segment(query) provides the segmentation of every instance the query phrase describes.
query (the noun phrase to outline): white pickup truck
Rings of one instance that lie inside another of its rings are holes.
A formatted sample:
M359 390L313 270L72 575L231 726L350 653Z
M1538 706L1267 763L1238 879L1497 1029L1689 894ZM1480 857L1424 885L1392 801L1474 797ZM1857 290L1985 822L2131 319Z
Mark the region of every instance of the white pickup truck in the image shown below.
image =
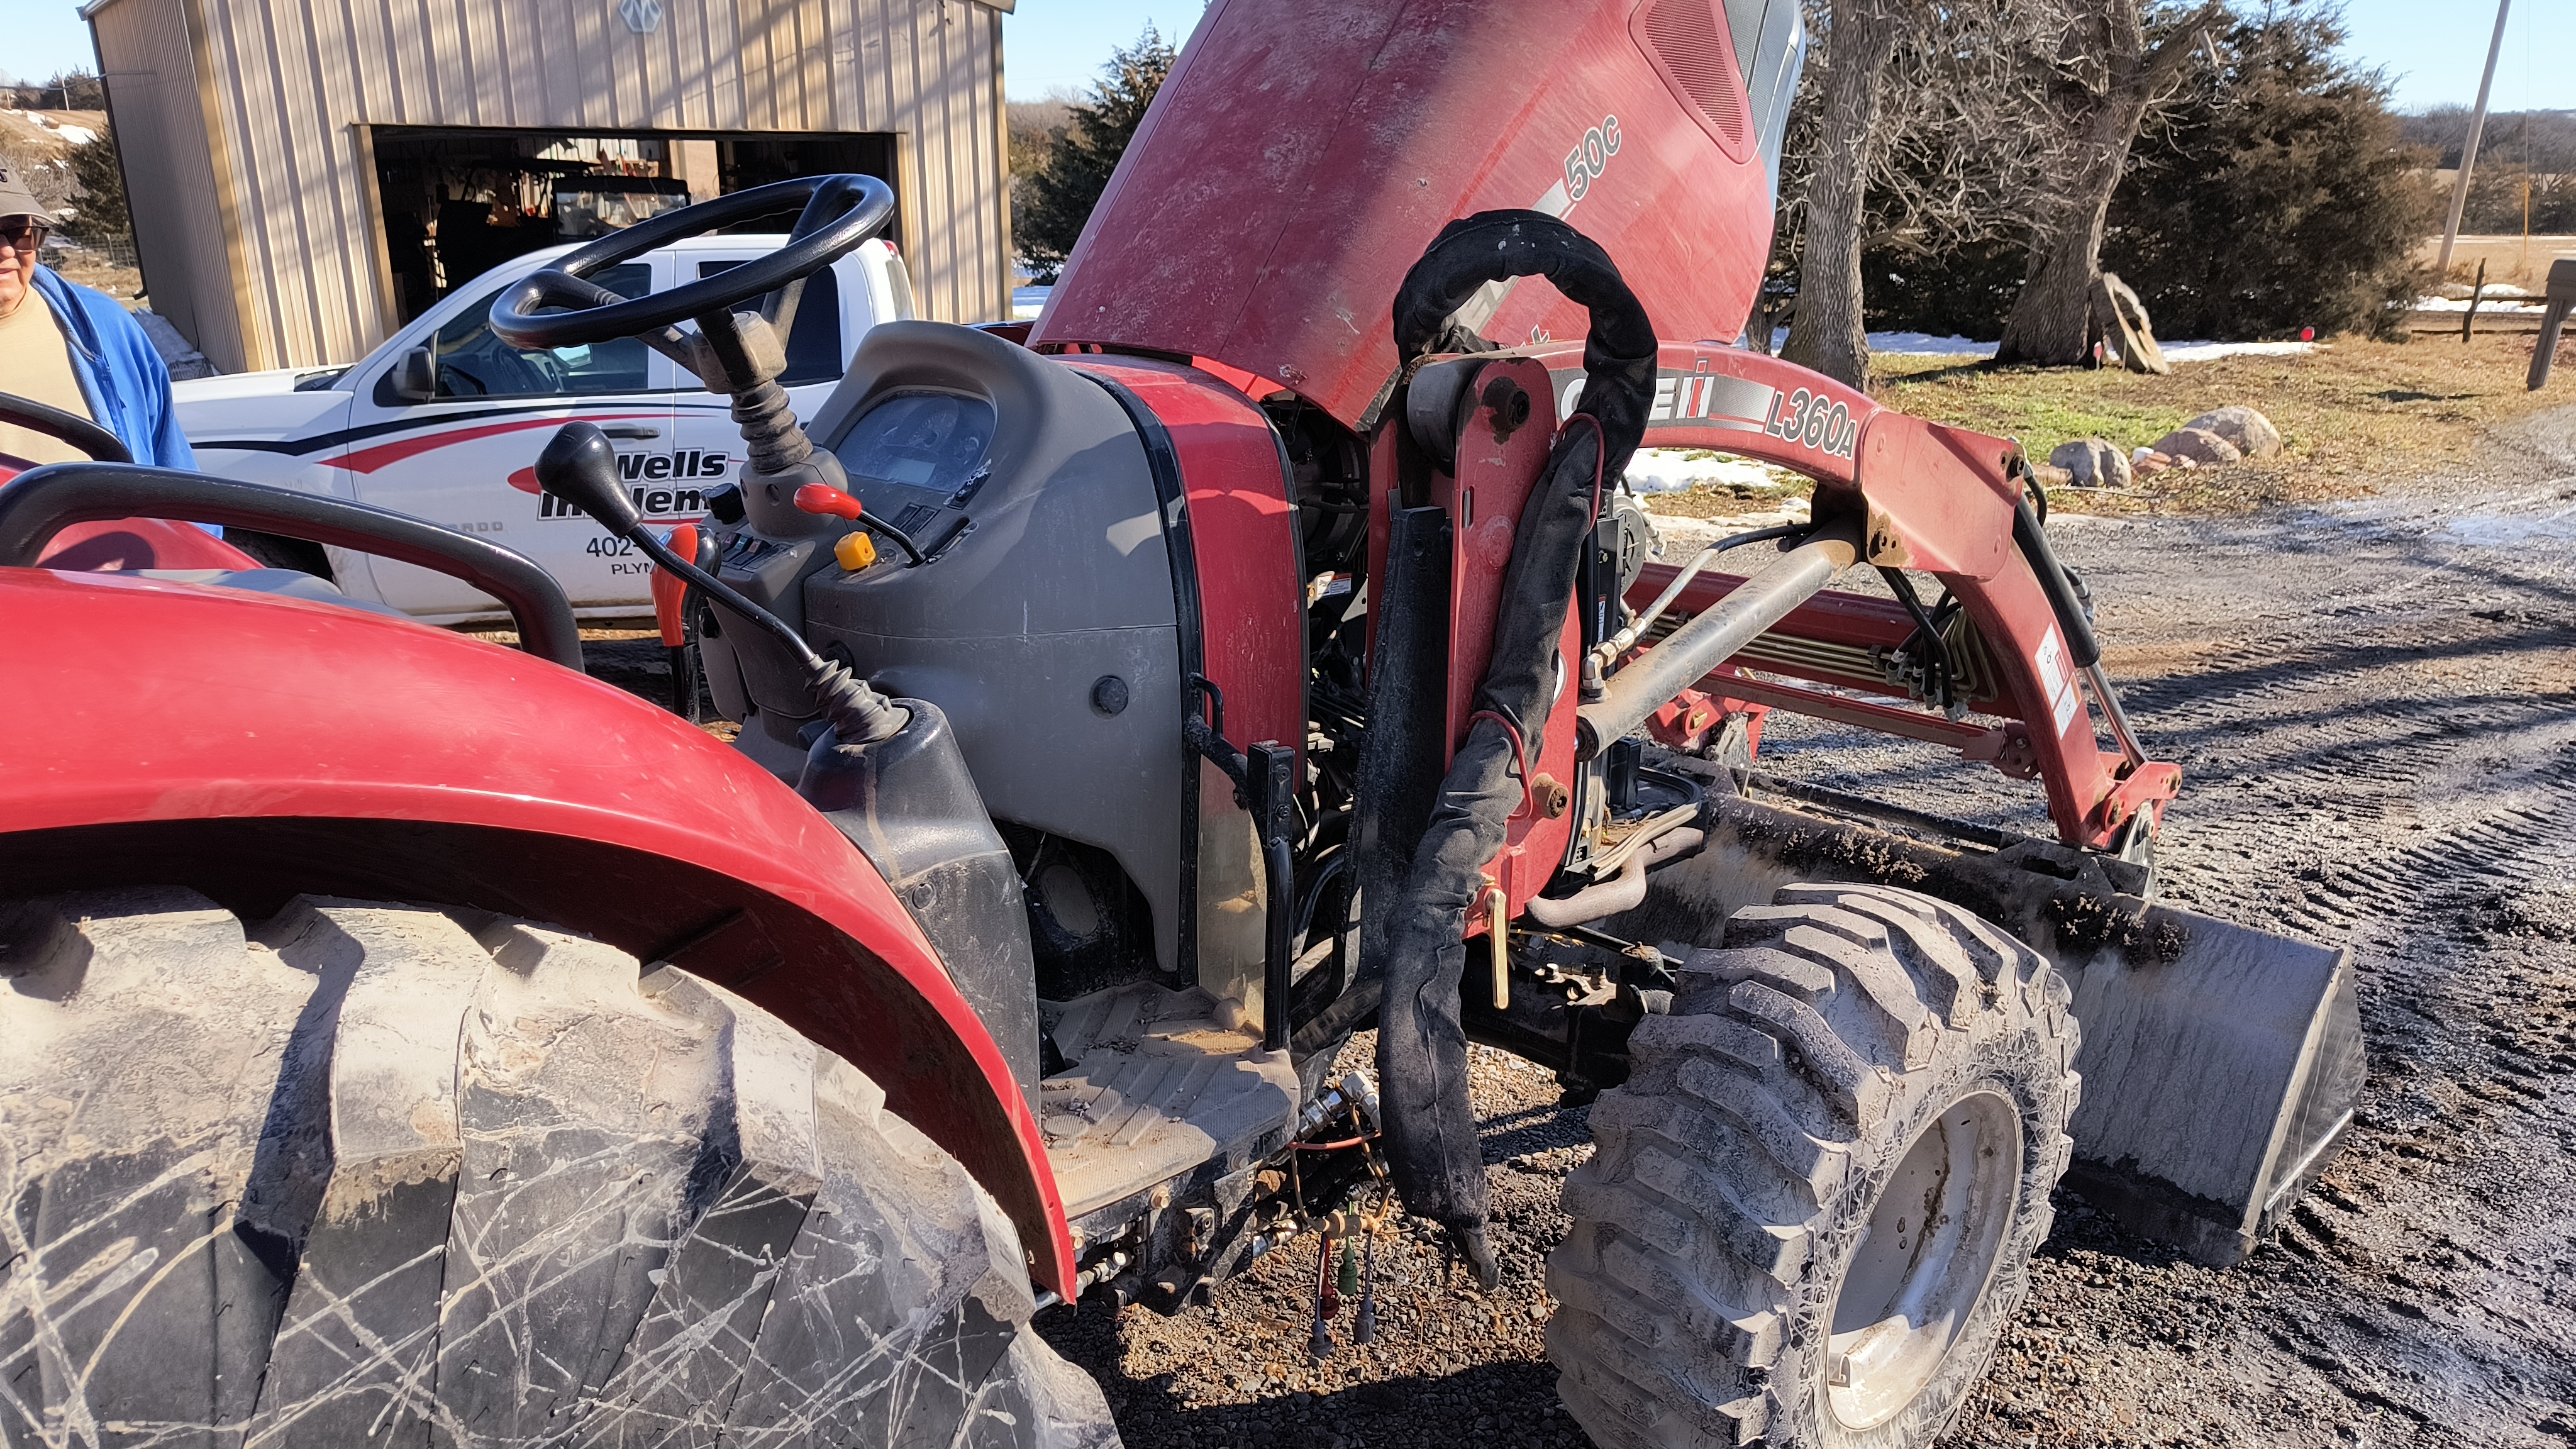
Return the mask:
M637 505L654 522L674 525L703 515L703 492L738 475L743 450L726 402L638 340L539 352L504 346L488 327L490 305L502 289L572 248L559 246L514 259L448 296L354 366L220 376L175 384L176 413L204 471L374 504L503 542L549 569L585 618L635 614L649 609L649 564L585 516L567 511L537 490L530 465L557 426L573 418L597 423L614 441ZM839 380L862 336L875 322L915 316L902 259L885 241L870 241L808 280L786 348L789 366L781 378L800 416L810 417ZM234 540L271 563L328 574L342 591L431 621L454 623L500 616L497 604L448 577L385 559L235 533ZM629 298L687 283L783 246L783 234L734 234L689 239L601 273L593 280Z

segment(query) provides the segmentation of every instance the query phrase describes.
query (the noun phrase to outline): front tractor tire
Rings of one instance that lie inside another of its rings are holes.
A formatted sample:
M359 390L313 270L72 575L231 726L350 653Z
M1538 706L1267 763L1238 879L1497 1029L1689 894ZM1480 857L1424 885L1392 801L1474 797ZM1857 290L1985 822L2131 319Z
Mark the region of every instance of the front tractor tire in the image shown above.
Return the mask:
M0 1444L226 1443L256 1446L930 1444L1082 1449L1117 1443L1100 1391L1028 1330L1032 1294L1015 1230L956 1161L891 1112L869 1078L735 995L578 935L529 922L413 906L303 897L254 927L191 891L154 888L0 903Z
M2027 1286L2028 1258L2051 1228L2050 1193L2068 1164L2078 1033L2066 984L2035 952L1964 911L1913 892L1869 886L1795 885L1731 918L1720 949L1691 953L1670 1015L1644 1019L1630 1038L1632 1076L1592 1108L1597 1153L1569 1178L1564 1197L1573 1228L1551 1258L1548 1282L1560 1304L1547 1335L1568 1409L1604 1449L1764 1444L1786 1449L1916 1449L1937 1440L1984 1371Z

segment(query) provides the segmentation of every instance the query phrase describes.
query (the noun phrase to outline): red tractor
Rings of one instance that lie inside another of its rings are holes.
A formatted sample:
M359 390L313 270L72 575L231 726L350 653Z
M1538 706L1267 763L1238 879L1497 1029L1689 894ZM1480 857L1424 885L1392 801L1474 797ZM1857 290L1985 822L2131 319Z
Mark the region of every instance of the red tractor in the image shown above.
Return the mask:
M1493 1281L1465 1051L1482 1041L1547 1065L1590 1110L1598 1152L1570 1178L1548 1338L1571 1413L1603 1445L1928 1445L1976 1381L2017 1303L2069 1161L2092 1203L2212 1264L2246 1254L2334 1152L2362 1079L2350 972L2341 954L2154 903L2154 846L2180 782L2129 730L2015 444L1891 413L1854 390L1735 346L1760 279L1780 127L1803 47L1791 0L1594 5L1342 2L1210 7L1035 327L879 326L817 418L795 419L775 381L802 279L883 228L892 198L864 177L808 178L691 207L592 243L496 303L495 330L526 348L643 337L731 396L750 461L700 539L648 533L597 429L567 425L536 464L549 495L654 559L738 745L585 677L563 594L508 549L351 503L103 462L37 470L0 491L0 597L19 718L0 757L0 1436L14 1444L1108 1443L1102 1396L1026 1328L1042 1303L1097 1293L1177 1312L1277 1244L1374 1234L1401 1205ZM129 516L217 523L381 554L462 577L512 610L522 651L349 607L301 576L31 568L63 528ZM1942 745L2044 791L2055 838L2028 839L1769 776L1756 753L1773 709ZM1814 479L1813 519L1660 564L1620 474L1640 441L1761 457ZM584 280L622 257L790 204L805 213L777 255L638 302ZM1374 1026L1377 1077L1331 1065ZM1885 592L1826 587L1866 565Z

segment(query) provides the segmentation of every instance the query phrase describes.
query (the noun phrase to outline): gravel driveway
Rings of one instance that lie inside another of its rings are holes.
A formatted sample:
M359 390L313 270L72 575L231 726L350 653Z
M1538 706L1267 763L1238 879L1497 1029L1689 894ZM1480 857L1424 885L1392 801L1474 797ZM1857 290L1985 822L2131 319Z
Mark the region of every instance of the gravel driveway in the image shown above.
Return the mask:
M1950 1445L2576 1445L2576 410L2560 410L2499 435L2480 473L2337 508L2217 520L2061 519L2052 530L2099 600L2108 665L2152 750L2183 765L2186 785L2165 836L2166 891L2197 910L2349 946L2358 960L2373 1079L2347 1150L2276 1243L2236 1270L2206 1271L2114 1230L2068 1192L2017 1326ZM1562 1229L1560 1181L1590 1149L1584 1110L1559 1108L1547 1073L1480 1048L1476 1078L1504 1275L1495 1295L1440 1284L1442 1261L1421 1235L1388 1256L1376 1343L1354 1348L1344 1308L1330 1358L1306 1353L1316 1246L1292 1242L1189 1316L1059 1309L1044 1320L1048 1338L1101 1380L1130 1447L1585 1444L1558 1408L1543 1350L1543 1256ZM1772 769L1970 818L2041 829L2036 789L1943 761L1941 752L1777 720L1765 740Z
M2108 667L2150 748L2186 772L2164 841L2165 890L2193 909L2349 946L2358 958L2372 1081L2347 1148L2278 1242L2235 1270L2207 1271L2115 1230L2066 1192L2019 1322L1948 1446L2543 1446L2576 1444L2576 409L2561 409L2498 433L2477 471L2358 503L2224 519L2057 518L2052 535L2093 588ZM1590 1150L1584 1110L1559 1108L1549 1073L1479 1047L1474 1066L1504 1279L1496 1295L1448 1285L1428 1236L1410 1236L1384 1265L1377 1341L1355 1348L1344 1308L1329 1359L1307 1355L1316 1245L1292 1242L1188 1316L1058 1309L1041 1321L1048 1338L1102 1382L1130 1447L1585 1445L1558 1407L1544 1349L1543 1258L1563 1229L1560 1182ZM1769 769L1971 819L2045 833L2037 790L1914 746L1773 717L1764 744ZM657 699L666 697L658 644L593 645L593 668Z

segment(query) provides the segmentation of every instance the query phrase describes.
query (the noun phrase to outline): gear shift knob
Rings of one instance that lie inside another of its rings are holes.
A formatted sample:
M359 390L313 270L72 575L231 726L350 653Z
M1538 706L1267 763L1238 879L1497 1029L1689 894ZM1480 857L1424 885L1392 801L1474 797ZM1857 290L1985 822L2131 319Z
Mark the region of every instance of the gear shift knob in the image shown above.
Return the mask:
M569 422L557 431L536 459L533 471L540 486L550 495L583 511L617 537L630 537L640 529L642 518L622 482L613 446L598 426L585 422Z

